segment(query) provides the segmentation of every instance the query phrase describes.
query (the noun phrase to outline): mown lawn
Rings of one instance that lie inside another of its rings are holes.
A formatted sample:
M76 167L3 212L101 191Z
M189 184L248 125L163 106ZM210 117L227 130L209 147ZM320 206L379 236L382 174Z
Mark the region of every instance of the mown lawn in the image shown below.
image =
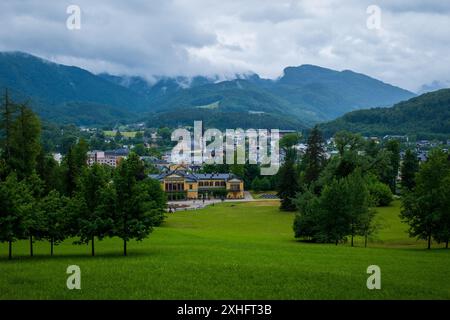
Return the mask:
M409 238L405 232L406 228L397 217L399 208L398 202L391 207L379 209L379 219L382 226L378 237L371 242L369 248L363 248L358 240L358 247L311 244L294 241L292 229L293 214L278 212L277 202L266 201L249 203L226 203L196 211L179 212L170 216L162 227L156 229L150 238L140 243L133 242L129 244L129 257L121 256L122 244L119 239L108 239L97 243L97 257L89 257L89 246L75 246L68 241L55 248L55 257L48 257L49 245L44 242L37 243L35 249L37 256L29 259L27 241L14 244L14 261L7 261L7 244L0 244L0 299L240 299L450 299L450 251L443 249L425 250L425 244ZM73 264L79 265L82 273L81 290L67 290L66 285L66 267ZM373 264L381 266L382 290L368 290L366 286L366 268Z

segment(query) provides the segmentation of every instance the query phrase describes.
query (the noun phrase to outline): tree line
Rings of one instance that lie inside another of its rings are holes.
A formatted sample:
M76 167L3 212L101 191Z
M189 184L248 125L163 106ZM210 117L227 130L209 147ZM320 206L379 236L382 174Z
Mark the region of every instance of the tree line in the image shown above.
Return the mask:
M431 151L426 162L422 163L414 177L411 173L417 166L414 162L405 160L403 178L407 177L408 185L403 196L403 205L401 215L402 219L409 224L409 232L410 236L427 241L427 249L431 248L432 239L439 243L445 243L445 247L448 249L450 234L450 155L442 150L436 149Z
M46 154L41 143L41 126L39 118L24 104L12 102L7 91L2 100L0 113L0 242L8 242L8 258L12 259L12 246L15 241L27 239L29 243L30 255L33 256L33 245L36 240L47 240L50 244L50 255L54 254L54 246L67 239L74 239L74 244L91 244L91 254L95 256L95 239L101 240L106 237L120 237L123 241L123 253L127 256L127 242L132 239L141 240L147 237L164 218L166 199L158 181L148 178L143 164L138 155L132 153L114 169L96 164L90 167L87 164L88 144L81 138L70 146L60 166L50 154Z
M427 240L430 248L432 237L438 242L445 242L447 247L450 234L450 159L448 154L440 150L430 152L429 159L420 166L416 154L411 150L407 150L402 162L400 158L400 146L398 141L392 140L382 143L364 139L359 135L343 131L336 134L333 138L338 154L327 159L322 134L316 126L309 134L306 153L300 157L294 147L299 140L293 136L286 138L283 144L284 162L278 173L278 195L281 200L280 210L296 211L293 227L296 238L315 242L338 243L350 240L353 247L355 236L364 236L366 246L368 239L379 227L375 221L375 207L389 205L393 198L393 194L400 194L402 201L401 218L410 225L410 235ZM397 176L400 171L401 183L397 186Z

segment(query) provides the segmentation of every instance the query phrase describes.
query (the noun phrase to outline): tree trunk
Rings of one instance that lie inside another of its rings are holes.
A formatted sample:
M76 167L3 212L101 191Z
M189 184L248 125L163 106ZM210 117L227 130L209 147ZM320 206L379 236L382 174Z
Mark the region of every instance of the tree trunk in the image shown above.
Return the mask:
M93 235L91 240L92 252L92 256L95 256L95 252L94 241L94 237Z
M30 255L32 258L34 254L33 253L33 238L31 234L29 238L30 244Z
M428 235L428 244L427 249L431 249L431 235L432 234Z
M355 246L354 245L354 236L352 233L351 238L351 247Z
M53 237L50 241L51 247L51 256L53 256L53 253L54 249L53 251L54 244Z
M10 261L12 258L12 242L10 239L9 244L9 253L8 257Z
M336 239L335 244L337 247L338 243L338 239Z
M127 256L127 242L124 238L124 256Z
M367 247L367 243L368 237L366 233L365 235L365 242L364 243L366 249Z
M446 249L448 249L449 245L449 241L447 238L446 243Z

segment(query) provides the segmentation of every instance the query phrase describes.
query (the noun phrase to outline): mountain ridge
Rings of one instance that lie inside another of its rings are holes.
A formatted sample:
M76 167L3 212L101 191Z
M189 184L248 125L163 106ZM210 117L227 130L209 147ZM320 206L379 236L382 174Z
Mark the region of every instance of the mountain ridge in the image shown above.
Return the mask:
M151 121L162 121L157 125L165 125L168 115L178 111L186 116L190 112L196 114L199 106L206 106L212 103L217 103L216 108L205 113L216 118L213 122L228 121L231 115L244 119L243 124L249 125L249 114L265 114L264 118L272 118L281 125L303 128L321 121L331 120L351 110L376 106L387 106L414 96L411 92L382 82L373 78L347 70L338 71L311 65L284 68L283 76L277 79L264 79L255 73L236 75L236 78L223 81L218 76L212 77L201 76L191 77L155 77L155 84L137 76L120 76L103 73L97 75L78 67L61 65L23 52L2 52L0 56L0 88L9 88L22 98L32 99L36 112L51 120L86 125L90 125L137 119ZM181 125L191 125L178 116Z
M374 135L378 136L389 135L406 135L415 136L420 139L437 138L441 138L450 137L450 89L442 89L436 91L423 94L406 101L400 102L390 108L375 108L350 112L339 118L327 123L321 124L321 128L328 137L339 131L344 130L360 133L364 135Z

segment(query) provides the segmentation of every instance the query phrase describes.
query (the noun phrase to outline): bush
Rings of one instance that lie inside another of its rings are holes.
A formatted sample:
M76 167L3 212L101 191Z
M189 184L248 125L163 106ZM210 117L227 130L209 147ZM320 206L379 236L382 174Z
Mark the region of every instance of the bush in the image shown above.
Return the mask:
M391 203L393 199L393 195L389 186L380 182L374 182L370 184L369 185L369 192L371 196L375 206L379 207L380 206L387 206Z
M271 185L270 181L267 177L263 177L260 181L260 190L263 191L267 191L271 190Z
M252 191L258 192L262 190L262 185L261 180L257 177L252 181L251 188L254 190Z

